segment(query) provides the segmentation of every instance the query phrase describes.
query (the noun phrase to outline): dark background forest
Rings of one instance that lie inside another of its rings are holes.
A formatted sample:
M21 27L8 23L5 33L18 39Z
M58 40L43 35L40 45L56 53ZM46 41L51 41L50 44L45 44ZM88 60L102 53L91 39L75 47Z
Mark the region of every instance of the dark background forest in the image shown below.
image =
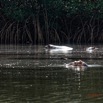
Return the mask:
M81 44L96 43L103 43L103 0L0 0L0 43L3 44L39 44L58 43L77 43Z

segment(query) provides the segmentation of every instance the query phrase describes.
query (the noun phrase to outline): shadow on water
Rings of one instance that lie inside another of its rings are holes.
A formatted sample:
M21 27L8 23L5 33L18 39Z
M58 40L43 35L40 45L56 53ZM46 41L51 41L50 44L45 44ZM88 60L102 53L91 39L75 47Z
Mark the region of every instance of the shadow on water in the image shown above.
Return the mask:
M84 47L80 47L74 46L75 50L71 53L67 53L65 54L61 53L54 55L56 54L51 54L45 51L43 47L44 46L35 47L37 46L6 46L8 47L1 46L0 55L0 102L3 103L55 103L102 103L103 99L103 67L101 66L94 66L97 65L103 65L103 60L102 49L98 52L93 54L89 54L84 51ZM65 63L67 63L80 59L84 60L87 64L91 65L93 66L88 67L88 69L82 72L80 71L70 70L66 68L65 67Z

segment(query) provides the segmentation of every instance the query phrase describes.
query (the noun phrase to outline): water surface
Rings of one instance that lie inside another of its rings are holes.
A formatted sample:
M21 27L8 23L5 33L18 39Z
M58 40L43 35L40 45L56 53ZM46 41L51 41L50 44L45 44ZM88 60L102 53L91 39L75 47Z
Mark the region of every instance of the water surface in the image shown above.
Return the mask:
M69 46L74 48L73 52L55 52L45 51L44 46L42 45L37 46L33 45L34 46L28 45L24 46L26 45L20 46L21 45L16 46L12 45L1 45L0 48L0 102L3 103L102 103L103 99L103 66L102 68L103 62L103 50L102 45L96 45L96 47L101 48L96 52L91 54L91 53L86 53L85 48L89 46L83 45L73 45ZM79 71L75 71L65 68L65 64L71 62L75 60L79 60L80 59L84 61L91 66L83 72ZM96 65L101 65L99 66Z

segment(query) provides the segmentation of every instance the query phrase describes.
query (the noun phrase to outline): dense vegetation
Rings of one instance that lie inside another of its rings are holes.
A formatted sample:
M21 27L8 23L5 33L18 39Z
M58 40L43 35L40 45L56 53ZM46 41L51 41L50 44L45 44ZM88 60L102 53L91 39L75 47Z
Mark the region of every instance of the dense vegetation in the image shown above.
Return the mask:
M103 0L0 0L0 43L11 43L9 44L15 43L13 44L22 43L30 43L34 44L43 43L99 43L103 41Z

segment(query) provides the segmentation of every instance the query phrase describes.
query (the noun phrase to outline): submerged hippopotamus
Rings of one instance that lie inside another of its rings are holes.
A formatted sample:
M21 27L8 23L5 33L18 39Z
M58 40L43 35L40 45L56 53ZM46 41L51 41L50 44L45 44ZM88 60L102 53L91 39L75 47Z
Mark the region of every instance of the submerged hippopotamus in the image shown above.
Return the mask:
M66 64L66 68L79 71L84 71L88 66L84 61L80 60L72 62L71 62L68 64Z

